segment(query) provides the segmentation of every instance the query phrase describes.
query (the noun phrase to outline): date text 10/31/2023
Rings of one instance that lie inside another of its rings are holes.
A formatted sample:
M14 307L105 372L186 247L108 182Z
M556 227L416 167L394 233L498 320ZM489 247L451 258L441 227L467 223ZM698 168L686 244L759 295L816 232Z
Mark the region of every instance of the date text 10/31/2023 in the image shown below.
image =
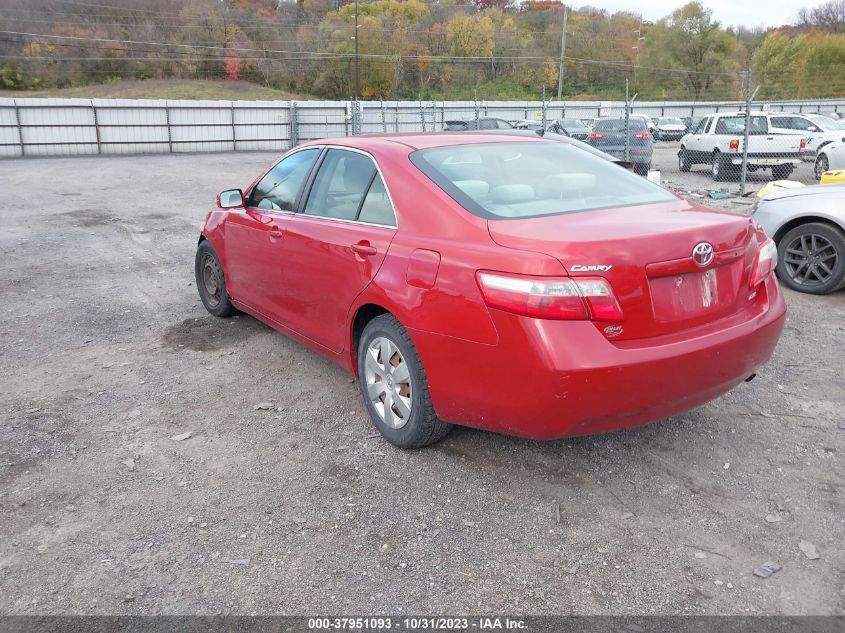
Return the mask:
M308 630L317 630L387 631L391 630L404 631L450 631L483 630L527 630L527 624L524 620L505 617L478 617L474 618L460 617L405 617L401 618L383 617L319 617L308 619Z

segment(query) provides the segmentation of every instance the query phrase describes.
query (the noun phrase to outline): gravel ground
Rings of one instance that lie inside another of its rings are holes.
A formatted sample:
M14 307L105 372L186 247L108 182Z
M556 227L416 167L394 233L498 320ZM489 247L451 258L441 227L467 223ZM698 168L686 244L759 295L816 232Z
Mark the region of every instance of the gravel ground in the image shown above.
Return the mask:
M460 428L436 447L412 452L395 449L375 435L350 375L250 317L218 320L203 311L193 284L193 257L199 226L217 191L245 184L272 160L269 154L244 154L15 160L0 162L0 250L4 259L0 276L0 614L426 613L625 614L845 614L845 395L841 376L845 354L845 293L820 298L786 292L791 314L776 355L754 381L708 405L639 430L543 444ZM784 567L769 579L756 578L751 570L769 560ZM820 556L812 561L798 545L812 543ZM670 148L659 149L656 164L670 160ZM275 403L274 410L254 410L265 400Z

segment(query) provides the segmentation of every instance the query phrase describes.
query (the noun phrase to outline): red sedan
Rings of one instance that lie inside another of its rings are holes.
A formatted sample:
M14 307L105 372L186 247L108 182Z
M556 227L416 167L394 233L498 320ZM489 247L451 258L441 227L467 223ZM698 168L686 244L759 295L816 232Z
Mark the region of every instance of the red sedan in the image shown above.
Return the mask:
M777 249L749 217L693 205L636 175L567 142L499 134L437 134L357 137L309 143L293 149L244 190L223 191L203 227L196 259L197 284L204 306L217 317L245 311L356 373L372 421L387 440L401 447L420 447L441 439L454 423L538 440L590 434L640 425L705 403L748 379L771 356L785 321L785 305L773 273Z

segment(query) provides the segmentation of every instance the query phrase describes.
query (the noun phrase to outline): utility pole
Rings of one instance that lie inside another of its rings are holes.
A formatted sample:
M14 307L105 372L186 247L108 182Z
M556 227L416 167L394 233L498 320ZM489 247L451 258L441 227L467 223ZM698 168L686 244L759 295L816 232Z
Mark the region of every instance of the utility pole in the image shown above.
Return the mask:
M566 35L568 20L568 9L566 5L562 5L563 7L562 31L561 38L560 56L559 63L559 72L557 92L557 101L561 101L563 83L566 42Z
M359 98L360 94L360 69L359 46L359 23L358 0L355 0L355 30L354 34L355 48L355 75L354 94L356 102Z

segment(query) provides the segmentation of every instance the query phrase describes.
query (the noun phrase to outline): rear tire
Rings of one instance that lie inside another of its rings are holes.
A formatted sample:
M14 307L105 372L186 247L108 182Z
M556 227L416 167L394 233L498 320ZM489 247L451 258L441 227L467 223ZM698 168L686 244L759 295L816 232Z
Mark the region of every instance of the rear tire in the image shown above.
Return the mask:
M364 403L376 428L391 443L401 448L419 448L438 442L450 432L452 425L441 422L437 417L432 404L426 375L420 359L411 340L403 326L393 315L383 314L371 320L364 328L358 346L358 362L359 384Z
M772 175L775 180L780 180L788 178L794 170L794 165L777 165L772 168Z
M820 181L823 173L829 170L829 160L826 154L820 153L817 157L815 162L814 169L814 173L816 180Z
M679 170L682 172L690 172L692 164L689 154L685 148L686 147L681 146L678 154L679 164Z
M724 181L728 179L729 163L722 157L718 151L715 151L712 158L711 169L712 176L714 181Z
M195 261L195 278L198 291L203 304L208 312L217 317L229 317L239 313L230 301L226 286L224 272L217 253L208 241L204 240L198 245Z
M778 263L776 272L782 283L793 290L818 295L827 294L845 286L845 235L835 227L828 224L815 222L799 225L784 235L778 243Z

